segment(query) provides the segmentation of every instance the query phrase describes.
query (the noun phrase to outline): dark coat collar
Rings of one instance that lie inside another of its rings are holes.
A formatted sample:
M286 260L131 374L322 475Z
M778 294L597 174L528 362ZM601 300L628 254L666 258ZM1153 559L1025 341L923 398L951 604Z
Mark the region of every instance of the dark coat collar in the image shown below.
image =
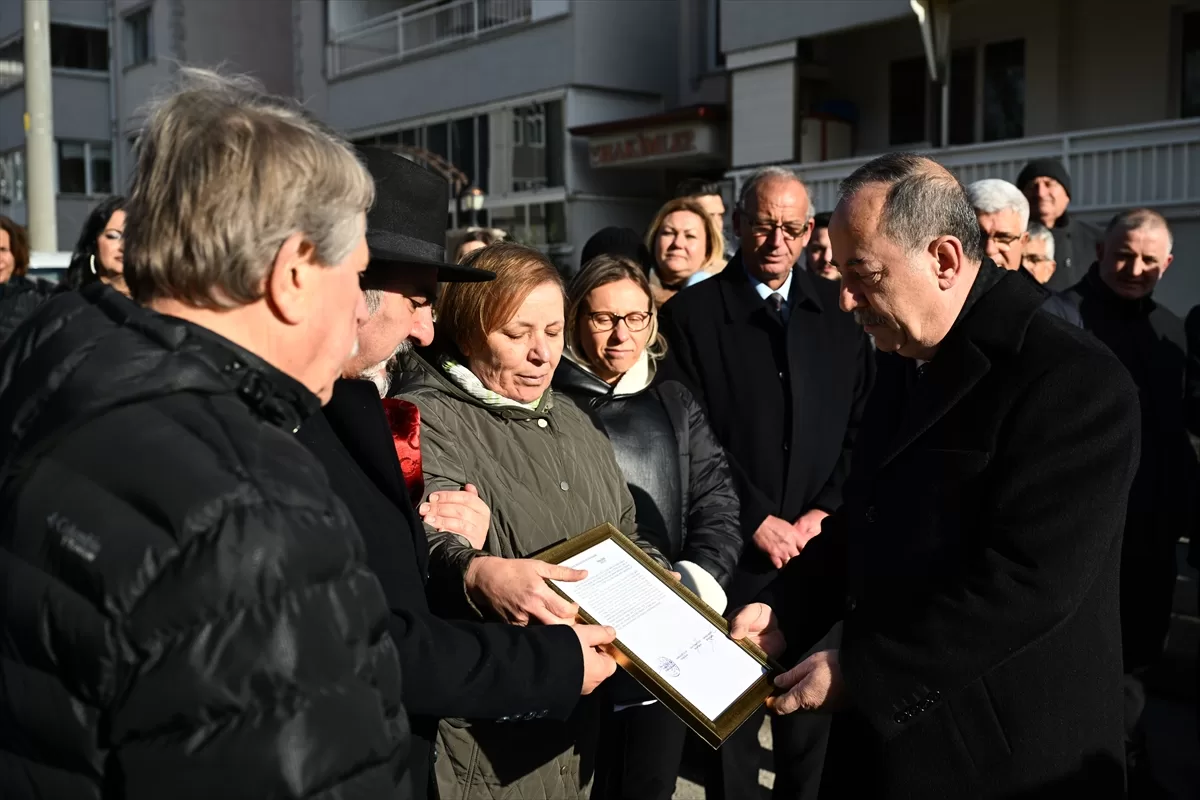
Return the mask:
M899 429L879 462L880 467L886 465L941 419L970 392L991 369L992 364L1021 351L1029 324L1044 301L1044 294L1018 274L1002 270L989 260L985 259L959 318L945 338L916 388Z
M1151 295L1134 299L1125 298L1115 293L1103 280L1099 274L1099 263L1094 261L1085 277L1069 291L1083 300L1089 301L1102 309L1106 315L1114 317L1130 317L1147 316L1157 309L1158 305Z
M769 312L765 303L752 285L742 260L742 253L740 248L729 261L724 269L714 278L720 287L728 322L737 322L755 319L758 314L764 319L768 318ZM792 281L788 299L789 307L794 311L803 308L820 313L825 310L825 304L821 299L814 283L815 278L805 269L794 267L792 273Z

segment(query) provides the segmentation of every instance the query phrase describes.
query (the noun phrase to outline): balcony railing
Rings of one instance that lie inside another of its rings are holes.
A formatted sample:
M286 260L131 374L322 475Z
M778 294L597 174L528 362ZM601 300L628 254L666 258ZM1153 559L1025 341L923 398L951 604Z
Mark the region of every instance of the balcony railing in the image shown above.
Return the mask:
M1138 206L1165 207L1200 204L1200 119L1188 119L1076 132L925 151L956 174L964 184L985 178L999 178L1013 182L1030 158L1058 157L1067 167L1072 179L1071 209L1075 212L1105 212ZM814 211L830 210L836 205L838 186L857 167L869 161L871 156L834 161L788 165L807 183ZM753 169L732 171L737 192Z
M409 56L480 36L489 32L528 22L532 14L532 0L429 0L370 20L334 34L328 48L328 77L334 78L381 65L398 61Z

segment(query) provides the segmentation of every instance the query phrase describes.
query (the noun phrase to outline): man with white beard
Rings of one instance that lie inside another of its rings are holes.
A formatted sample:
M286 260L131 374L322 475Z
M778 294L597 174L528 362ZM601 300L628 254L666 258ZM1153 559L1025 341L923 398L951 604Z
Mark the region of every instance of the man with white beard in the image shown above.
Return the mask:
M389 369L397 356L415 344L430 345L434 335L432 310L439 282L491 280L493 273L445 263L444 240L448 186L442 178L393 153L365 148L358 151L376 183L376 202L367 215L367 240L371 259L363 278L369 316L358 328L358 350L345 366L327 408L299 430L298 436L325 466L334 490L349 508L366 542L367 564L378 576L391 611L389 628L404 672L402 694L413 732L409 763L414 798L436 797L436 783L430 780L439 718L505 719L568 718L580 694L587 694L615 671L614 659L595 648L613 640L613 630L596 626L517 626L442 620L431 613L425 592L429 548L422 522L461 535L480 548L487 534L490 511L469 485L459 492L436 492L417 514L411 498L422 496L418 413L413 405L387 397Z

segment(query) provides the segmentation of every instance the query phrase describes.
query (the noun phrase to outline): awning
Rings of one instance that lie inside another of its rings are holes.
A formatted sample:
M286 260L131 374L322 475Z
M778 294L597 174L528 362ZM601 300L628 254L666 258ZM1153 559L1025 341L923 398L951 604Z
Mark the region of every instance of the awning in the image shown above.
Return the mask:
M693 167L720 168L726 166L725 129L727 114L724 106L698 105L647 116L574 127L569 130L570 134L588 138L589 163L595 168L618 167Z

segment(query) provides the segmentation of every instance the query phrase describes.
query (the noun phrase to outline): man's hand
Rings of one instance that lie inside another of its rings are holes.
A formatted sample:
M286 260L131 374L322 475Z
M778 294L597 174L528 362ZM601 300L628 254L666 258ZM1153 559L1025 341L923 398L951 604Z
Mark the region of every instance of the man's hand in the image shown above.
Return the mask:
M581 695L588 695L616 671L617 664L607 647L615 638L614 628L594 625L574 625L574 629L579 639L583 654L584 675Z
M736 611L731 618L730 629L730 637L736 640L745 638L758 646L773 658L778 658L786 649L786 641L778 625L778 621L772 609L764 603L752 603Z
M821 533L822 521L830 515L819 509L812 509L799 517L792 525L800 535L800 542L799 546L801 551L813 537Z
M823 650L814 653L791 670L777 677L774 681L778 687L788 690L785 694L772 698L769 702L770 708L777 714L784 715L799 711L827 712L839 710L846 704L845 686L840 668L838 650Z
M525 626L531 618L546 624L573 624L579 607L565 600L547 585L547 579L575 582L586 578L587 572L531 559L514 559L486 556L481 556L471 560L465 575L465 583L468 593L477 606L492 608L504 621Z
M773 516L768 516L762 522L753 537L754 544L769 557L776 569L781 569L792 558L799 554L805 541L795 527L783 519Z
M476 487L468 483L462 491L440 491L432 493L425 502L420 505L418 511L424 522L439 531L445 531L459 535L466 539L474 549L482 550L490 525L490 509L480 498Z

